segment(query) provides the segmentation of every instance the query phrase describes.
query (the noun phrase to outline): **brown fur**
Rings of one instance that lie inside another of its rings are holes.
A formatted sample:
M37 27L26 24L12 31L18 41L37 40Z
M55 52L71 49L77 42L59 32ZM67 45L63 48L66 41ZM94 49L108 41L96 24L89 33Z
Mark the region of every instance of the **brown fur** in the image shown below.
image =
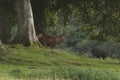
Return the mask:
M100 49L96 48L95 48L93 49L92 50L92 55L97 58L102 58L104 59L110 54Z
M39 41L41 42L43 46L47 46L52 47L60 43L64 40L66 34L65 33L57 37L52 36L45 34L40 34L37 36Z
M66 37L66 33L63 33L63 34L57 37L56 38L56 45L61 43L61 41L62 43L65 37Z

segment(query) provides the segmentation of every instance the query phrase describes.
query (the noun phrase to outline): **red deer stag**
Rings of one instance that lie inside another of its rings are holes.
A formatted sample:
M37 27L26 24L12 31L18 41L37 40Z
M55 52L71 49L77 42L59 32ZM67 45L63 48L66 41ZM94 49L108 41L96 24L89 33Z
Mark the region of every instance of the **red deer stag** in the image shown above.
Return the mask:
M61 35L56 37L45 34L40 34L37 36L39 41L41 42L43 46L47 46L52 47L62 42L64 39L66 35L66 33L64 33Z

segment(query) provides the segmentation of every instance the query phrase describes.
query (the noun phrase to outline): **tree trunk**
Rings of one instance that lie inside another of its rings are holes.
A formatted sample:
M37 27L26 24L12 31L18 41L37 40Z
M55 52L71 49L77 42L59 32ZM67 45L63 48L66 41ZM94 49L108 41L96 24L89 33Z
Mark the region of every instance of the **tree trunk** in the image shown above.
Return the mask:
M21 43L26 46L34 46L39 45L39 42L37 37L36 34L34 26L33 16L32 11L30 0L16 0L16 7L17 17L18 31L17 35L14 41L21 44Z
M2 42L5 43L5 44L9 42L10 36L10 18L9 13L7 9L7 1L5 0L1 0L0 3L0 37Z
M4 50L5 48L2 43L0 38L0 52Z
M45 32L47 28L47 24L45 14L45 12L46 0L31 0L31 2L33 13L34 20L35 24L35 28L36 32L37 35L41 33L45 33Z

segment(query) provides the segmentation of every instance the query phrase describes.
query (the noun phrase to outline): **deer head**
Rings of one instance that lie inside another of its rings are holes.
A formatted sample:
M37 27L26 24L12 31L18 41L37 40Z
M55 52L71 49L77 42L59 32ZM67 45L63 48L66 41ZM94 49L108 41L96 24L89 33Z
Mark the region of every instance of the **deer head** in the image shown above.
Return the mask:
M65 31L64 33L56 37L56 44L58 44L64 41L65 38L67 34Z

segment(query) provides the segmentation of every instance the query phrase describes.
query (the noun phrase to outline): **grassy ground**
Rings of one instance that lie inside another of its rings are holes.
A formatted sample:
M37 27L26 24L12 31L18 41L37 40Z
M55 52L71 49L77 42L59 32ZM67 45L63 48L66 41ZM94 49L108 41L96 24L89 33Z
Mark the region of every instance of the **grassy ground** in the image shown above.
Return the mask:
M2 56L0 60L0 80L120 80L120 61L116 59L114 59L108 58L104 60L100 59L89 58L86 56L85 55L77 56L71 53L71 52L59 50L57 49L51 49L37 48L29 47L17 46L14 48L7 47L7 49L12 53Z

